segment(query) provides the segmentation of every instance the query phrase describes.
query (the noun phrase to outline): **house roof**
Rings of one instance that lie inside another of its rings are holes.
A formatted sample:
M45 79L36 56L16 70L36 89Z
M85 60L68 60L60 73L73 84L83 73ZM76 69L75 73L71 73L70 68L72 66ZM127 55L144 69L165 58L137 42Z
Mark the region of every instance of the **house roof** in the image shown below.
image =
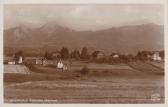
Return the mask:
M109 56L120 55L117 53L113 53Z

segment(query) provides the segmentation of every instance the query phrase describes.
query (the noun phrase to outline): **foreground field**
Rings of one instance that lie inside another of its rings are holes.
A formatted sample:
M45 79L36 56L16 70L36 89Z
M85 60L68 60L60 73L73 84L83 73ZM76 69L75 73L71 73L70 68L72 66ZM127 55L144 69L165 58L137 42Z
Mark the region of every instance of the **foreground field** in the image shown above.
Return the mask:
M26 102L35 103L163 103L164 101L164 88L163 77L157 76L153 77L132 77L114 78L116 77L109 78L103 79L105 78L94 78L87 80L69 81L65 80L49 81L30 81L22 83L6 83L5 86L5 95L4 95L6 104L7 103L28 103ZM156 95L155 94L159 95L159 100L152 99L152 95Z
M150 71L145 72L146 66L142 69L142 66L135 65L139 70L133 68L126 65L102 65L90 64L89 68L89 72L85 75L80 73L79 67L83 68L83 65L73 65L71 70L67 71L60 71L53 67L45 67L37 65L29 68L31 70L30 74L6 73L4 75L4 99L5 103L164 103L164 75L161 75L156 72L163 72L158 69L154 70L154 73ZM151 70L156 68L150 68Z

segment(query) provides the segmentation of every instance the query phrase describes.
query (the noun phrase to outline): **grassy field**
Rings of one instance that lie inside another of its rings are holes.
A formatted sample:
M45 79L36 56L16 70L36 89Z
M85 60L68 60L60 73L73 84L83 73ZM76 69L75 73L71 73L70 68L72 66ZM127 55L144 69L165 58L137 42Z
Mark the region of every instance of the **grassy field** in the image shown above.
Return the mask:
M149 61L146 63L153 65L154 67L158 67L157 68L162 70L163 72L164 70L164 62L157 62Z
M128 65L134 69L135 69L142 72L150 74L154 74L163 75L164 73L164 69L160 69L160 68L155 66L152 64L148 62L137 61L135 62L130 62ZM163 64L162 66L164 66Z
M164 75L157 74L152 72L148 73L144 73L145 71L140 66L138 70L131 67L125 64L120 65L98 64L91 63L88 65L85 63L79 62L77 63L72 63L70 67L67 71L61 71L53 67L46 67L39 65L29 67L31 74L5 73L4 76L4 97L5 103L104 103L160 103L164 103ZM83 66L87 66L89 71L85 75L80 72Z

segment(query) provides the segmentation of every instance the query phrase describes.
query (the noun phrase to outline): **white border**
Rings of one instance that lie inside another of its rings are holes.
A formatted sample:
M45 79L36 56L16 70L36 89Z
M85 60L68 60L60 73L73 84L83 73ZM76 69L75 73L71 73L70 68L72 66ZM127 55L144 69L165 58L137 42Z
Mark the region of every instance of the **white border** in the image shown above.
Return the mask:
M3 6L4 5L0 4L0 89L1 87L0 92L0 104L3 103L3 14L2 16L3 12Z
M167 48L168 44L168 38L167 36L168 32L167 21L168 17L167 10L168 9L167 4L167 0L0 0L0 64L0 71L1 69L0 76L0 88L1 86L0 93L0 107L21 107L26 106L24 107L33 106L40 106L42 107L47 106L51 107L52 106L59 106L63 107L67 106L68 107L87 106L98 106L96 107L105 106L115 106L119 107L123 106L128 107L136 106L138 107L147 106L158 107L156 106L162 107L166 107L164 106L168 105L168 77L167 73L166 73L168 69L167 64L168 66L168 52ZM115 4L164 4L165 8L164 15L165 13L164 18L165 29L164 31L165 37L164 42L165 40L165 54L166 52L165 59L165 98L165 104L123 104L91 104L93 105L87 104L49 104L3 104L3 30L3 5L6 4L52 4L50 3L55 4L108 4L106 3Z
M165 0L2 0L2 3L7 4L16 4L20 3L18 4L31 3L29 4L34 3L32 4L37 3L37 4L42 3L49 3L47 4L52 3L62 3L66 4L64 3L77 4L79 3L82 4L80 3L85 4L92 3L96 4L94 3L98 4L101 3L99 4L106 3L115 3L119 4L119 3L121 4L126 3L127 5L127 3L131 4L129 3L135 4L139 3L144 4L148 3L153 4L159 4L157 3L163 4Z
M168 3L166 0L164 4L165 4L164 8L165 6L164 11L164 25L165 23L164 30L164 39L165 53L165 104L168 104L168 72L167 74L168 68L168 48L167 50L168 42L168 34L167 36L168 32Z

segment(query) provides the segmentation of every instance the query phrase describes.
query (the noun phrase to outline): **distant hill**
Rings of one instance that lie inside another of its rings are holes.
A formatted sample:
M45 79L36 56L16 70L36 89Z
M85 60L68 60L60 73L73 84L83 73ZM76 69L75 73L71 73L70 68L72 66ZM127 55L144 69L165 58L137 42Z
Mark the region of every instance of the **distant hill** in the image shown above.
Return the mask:
M14 50L19 49L33 51L37 51L41 52L45 50L50 50L50 51L62 48L63 46L72 49L76 49L74 48L80 49L85 46L89 48L89 50L102 50L106 52L110 52L131 53L135 53L139 50L163 50L164 48L164 28L162 25L158 25L150 23L146 24L136 25L129 26L115 27L107 29L94 31L76 31L69 28L65 27L55 24L46 24L39 28L33 29L31 29L23 25L13 28L8 29L4 31L4 47L5 52L9 52L8 51L13 49Z

